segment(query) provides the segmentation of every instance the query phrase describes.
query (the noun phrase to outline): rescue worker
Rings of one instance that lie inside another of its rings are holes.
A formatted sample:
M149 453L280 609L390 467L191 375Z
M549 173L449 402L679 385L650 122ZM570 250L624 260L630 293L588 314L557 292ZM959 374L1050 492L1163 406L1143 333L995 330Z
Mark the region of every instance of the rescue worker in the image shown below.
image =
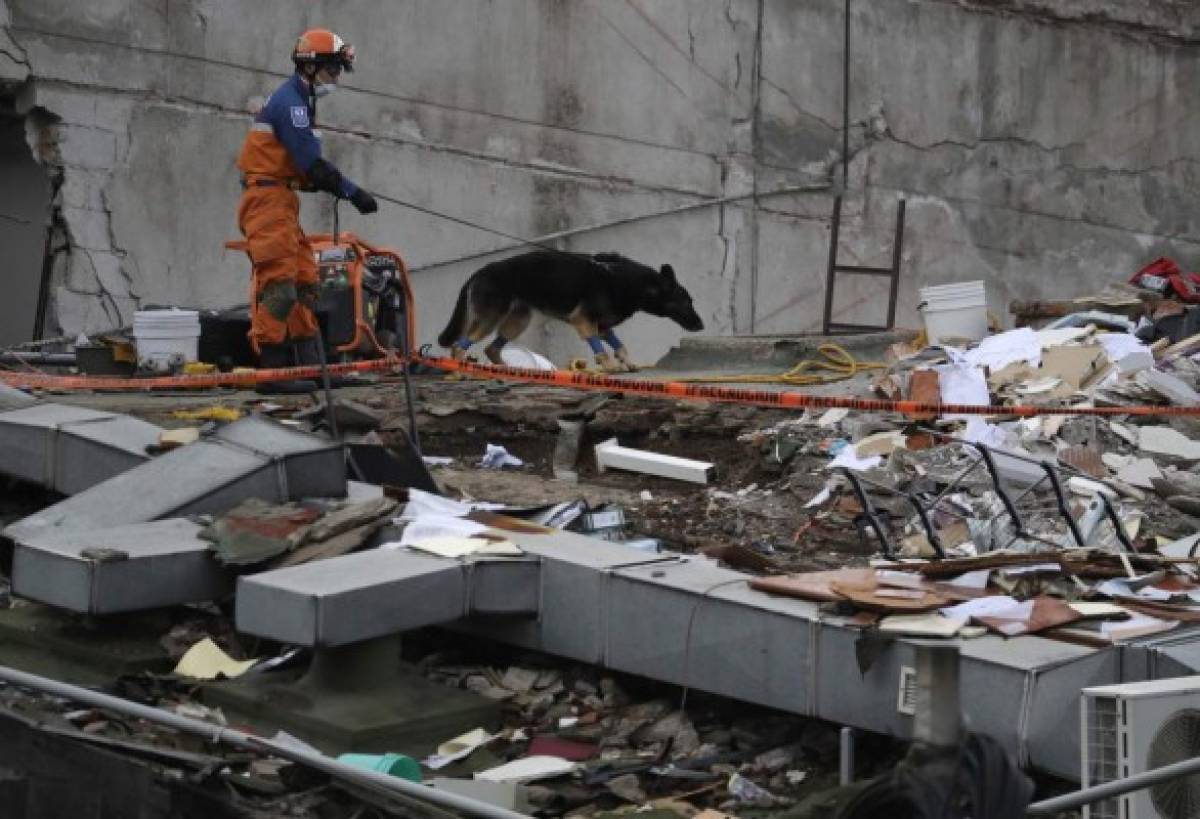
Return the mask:
M361 214L373 213L379 208L373 196L343 176L334 165L322 157L319 139L314 132L317 99L334 91L343 71L353 71L355 50L332 31L314 28L301 34L291 55L296 72L271 95L255 119L237 161L243 190L238 211L238 225L246 239L253 268L250 341L264 369L318 364L317 319L313 309L319 295L319 278L313 252L300 226L298 190L327 192L350 201ZM269 382L259 386L261 392L306 392L316 389L315 382L294 380Z

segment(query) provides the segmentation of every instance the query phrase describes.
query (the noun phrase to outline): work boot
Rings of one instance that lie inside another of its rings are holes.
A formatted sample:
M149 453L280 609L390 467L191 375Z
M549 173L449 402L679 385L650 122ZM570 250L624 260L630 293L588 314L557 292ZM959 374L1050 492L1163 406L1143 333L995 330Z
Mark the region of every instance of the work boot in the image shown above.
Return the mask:
M261 369L277 369L295 366L292 346L287 344L271 345L263 344L259 356L259 364ZM263 394L303 394L315 392L318 388L316 383L310 380L282 380L262 382L256 386L256 392Z
M296 340L295 347L301 366L320 366L322 360L320 354L319 341L315 338ZM330 374L329 379L330 389L353 385L356 380L342 376L337 376ZM318 387L323 385L321 380L318 376Z

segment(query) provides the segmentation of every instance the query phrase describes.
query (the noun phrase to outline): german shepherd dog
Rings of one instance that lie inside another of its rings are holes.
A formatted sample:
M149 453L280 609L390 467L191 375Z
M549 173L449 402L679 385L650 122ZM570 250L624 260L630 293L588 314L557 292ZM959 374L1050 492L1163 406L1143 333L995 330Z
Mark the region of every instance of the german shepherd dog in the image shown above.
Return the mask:
M586 254L560 252L534 251L496 261L481 268L461 288L453 314L437 341L451 350L454 360L464 360L470 347L496 330L497 335L484 351L491 363L502 363L500 352L504 345L521 334L528 326L533 310L571 324L592 349L597 365L607 372L636 371L623 343L616 336L613 329L638 311L670 319L692 333L705 326L694 308L689 292L678 283L671 265L663 265L658 271L616 253ZM615 352L615 363L605 351L601 339Z

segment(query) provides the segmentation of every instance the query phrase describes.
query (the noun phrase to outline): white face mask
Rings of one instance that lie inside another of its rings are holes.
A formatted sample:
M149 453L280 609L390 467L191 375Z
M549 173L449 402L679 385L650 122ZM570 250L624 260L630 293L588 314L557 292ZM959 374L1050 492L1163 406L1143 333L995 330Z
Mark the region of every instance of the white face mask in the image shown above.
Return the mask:
M339 87L335 84L314 83L313 92L316 97L325 97L331 94Z

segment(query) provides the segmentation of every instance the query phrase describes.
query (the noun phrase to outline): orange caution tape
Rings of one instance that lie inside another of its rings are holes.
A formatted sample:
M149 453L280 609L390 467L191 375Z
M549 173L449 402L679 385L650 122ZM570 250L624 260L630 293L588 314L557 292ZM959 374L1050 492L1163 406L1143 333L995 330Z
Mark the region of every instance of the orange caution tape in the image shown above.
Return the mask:
M846 409L874 412L892 412L910 415L936 414L1034 416L1050 415L1065 416L1200 416L1200 407L1161 406L1103 407L991 406L925 403L857 398L848 396L819 396L793 391L771 391L608 376L584 372L514 368L455 361L448 358L427 358L413 355L412 362L443 371L458 372L487 378L678 400L709 401L794 409ZM203 375L130 378L87 376L60 376L22 372L0 372L0 382L16 387L54 390L135 391L253 387L262 382L299 379L320 380L320 366L298 367ZM328 365L329 375L386 371L399 367L402 360L396 357Z

